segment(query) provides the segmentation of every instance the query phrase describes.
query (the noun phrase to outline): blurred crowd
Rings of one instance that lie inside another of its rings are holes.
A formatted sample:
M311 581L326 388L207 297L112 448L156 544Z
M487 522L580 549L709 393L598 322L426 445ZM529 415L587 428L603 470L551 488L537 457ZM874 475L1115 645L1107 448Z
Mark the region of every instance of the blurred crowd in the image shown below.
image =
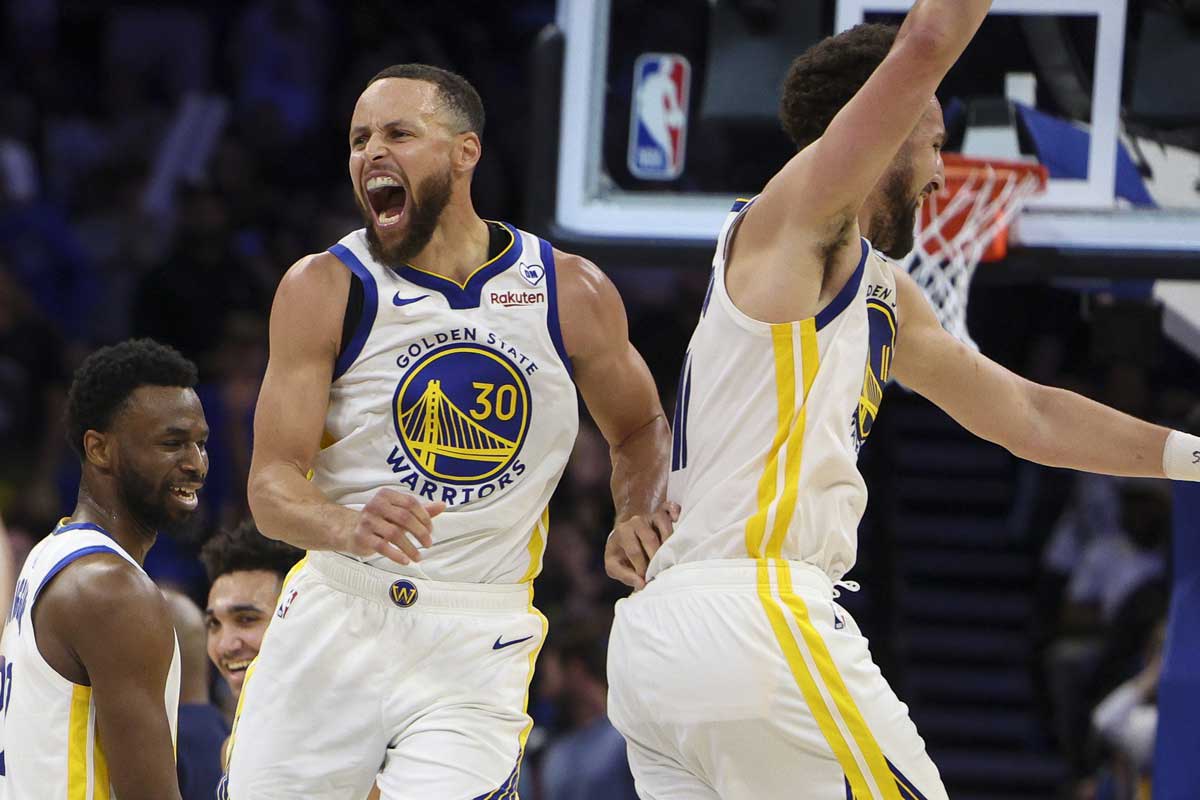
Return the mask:
M273 611L286 553L252 568L224 566L219 553L239 543L260 552L245 498L254 406L267 355L266 321L275 285L287 266L361 225L347 179L345 131L353 100L369 77L385 65L416 60L454 69L475 83L489 113L484 159L474 182L479 213L519 224L530 102L529 53L538 31L553 19L553 0L527 0L489 5L359 2L342 6L323 0L256 0L252 2L91 4L73 0L5 0L0 68L0 479L0 507L14 564L73 507L79 470L65 443L61 413L72 370L95 346L144 335L174 345L201 367L200 394L211 429L211 467L196 530L175 540L161 536L145 567L170 595L188 671L183 702L194 709L178 747L186 786L207 787L244 670ZM1114 785L1133 786L1145 772L1167 593L1170 502L1158 485L1045 472L1041 492L1057 497L1047 535L1030 534L1044 550L1039 662L1046 728L1075 768L1079 789L1099 798ZM625 591L603 574L602 550L612 519L607 445L586 420L551 510L552 528L535 601L550 620L550 636L539 660L529 707L535 720L520 791L527 800L634 798L622 741L606 720L605 645L613 604ZM1125 358L1096 379L1067 368L1071 330L1017 336L996 324L1007 361L1035 379L1073 386L1141 417L1181 420L1197 397L1160 391L1168 364ZM704 290L706 271L647 273L605 263L630 307L631 336L650 364L670 414L676 373ZM237 615L221 611L240 597L258 598L259 612Z

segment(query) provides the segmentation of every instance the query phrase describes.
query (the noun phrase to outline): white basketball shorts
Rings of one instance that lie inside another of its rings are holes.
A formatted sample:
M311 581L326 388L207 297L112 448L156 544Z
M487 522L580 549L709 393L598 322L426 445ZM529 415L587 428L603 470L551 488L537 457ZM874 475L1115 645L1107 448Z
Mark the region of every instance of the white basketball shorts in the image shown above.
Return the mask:
M833 584L822 571L805 563L763 559L693 562L670 567L633 596L618 602L608 655L609 716L625 738L638 793L643 800L724 800L798 798L809 800L946 800L946 790L909 716L871 659L867 642L848 613L834 602Z
M532 586L457 584L403 578L331 553L311 553L287 581L258 656L248 671L231 739L229 769L223 790L230 800L364 800L377 776L384 800L515 798L521 754L532 723L526 711L534 663L545 636L546 620L532 605Z

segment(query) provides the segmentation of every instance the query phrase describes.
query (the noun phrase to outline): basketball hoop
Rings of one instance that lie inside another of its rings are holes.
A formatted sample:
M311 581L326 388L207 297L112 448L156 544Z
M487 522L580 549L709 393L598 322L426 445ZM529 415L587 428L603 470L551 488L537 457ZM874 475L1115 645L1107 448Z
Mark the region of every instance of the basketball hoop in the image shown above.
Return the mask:
M1008 225L1028 199L1044 190L1048 179L1047 169L1040 165L1014 161L972 158L956 154L944 154L946 185L923 204L918 220L914 248L903 264L926 294L945 329L960 340L978 349L968 333L966 319L969 285L980 261L998 261L1007 257Z

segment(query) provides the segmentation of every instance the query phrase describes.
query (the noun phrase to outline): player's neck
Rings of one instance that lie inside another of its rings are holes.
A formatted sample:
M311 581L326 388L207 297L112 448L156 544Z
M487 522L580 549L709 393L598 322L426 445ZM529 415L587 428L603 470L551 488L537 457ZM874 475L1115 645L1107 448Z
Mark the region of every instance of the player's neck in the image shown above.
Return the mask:
M489 234L487 225L475 212L471 205L457 206L451 203L443 212L434 233L429 242L411 262L421 269L438 274L462 283L480 266L488 260Z
M147 553L156 540L157 532L137 521L133 516L117 499L115 488L107 486L93 487L86 480L81 483L76 506L69 519L74 523L92 523L104 529L139 565L143 564Z

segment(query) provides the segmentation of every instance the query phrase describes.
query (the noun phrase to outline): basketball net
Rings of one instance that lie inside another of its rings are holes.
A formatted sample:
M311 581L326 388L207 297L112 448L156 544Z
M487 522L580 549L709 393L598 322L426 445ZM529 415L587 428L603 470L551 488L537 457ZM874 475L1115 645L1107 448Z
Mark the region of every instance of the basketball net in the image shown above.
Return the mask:
M944 328L961 341L978 350L967 329L967 307L970 284L980 261L1000 261L1007 256L1008 225L1029 198L1045 189L1048 173L1044 166L1020 162L972 158L954 154L944 154L946 178L945 187L925 202L918 217L913 250L902 263L925 293Z

